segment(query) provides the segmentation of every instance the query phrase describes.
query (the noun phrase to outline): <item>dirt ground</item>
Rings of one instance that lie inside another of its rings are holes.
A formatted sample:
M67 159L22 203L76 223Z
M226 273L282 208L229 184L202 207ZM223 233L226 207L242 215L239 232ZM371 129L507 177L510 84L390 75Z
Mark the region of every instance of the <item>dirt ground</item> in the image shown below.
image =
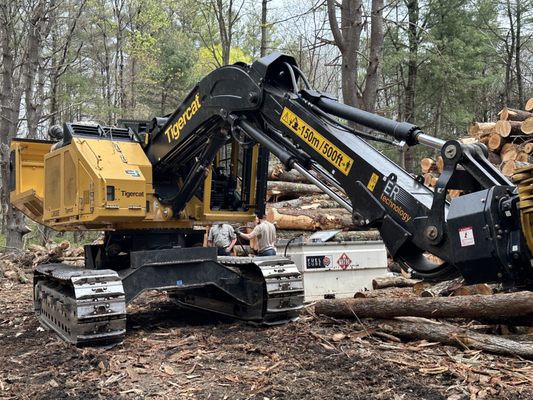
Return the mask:
M128 332L123 343L111 348L76 348L61 341L52 333L41 328L32 311L31 286L2 278L0 284L0 399L272 399L533 399L533 362L419 341L402 343L373 331L371 321L360 324L315 316L310 306L299 321L282 326L265 328L176 309L162 293L146 293L129 307Z

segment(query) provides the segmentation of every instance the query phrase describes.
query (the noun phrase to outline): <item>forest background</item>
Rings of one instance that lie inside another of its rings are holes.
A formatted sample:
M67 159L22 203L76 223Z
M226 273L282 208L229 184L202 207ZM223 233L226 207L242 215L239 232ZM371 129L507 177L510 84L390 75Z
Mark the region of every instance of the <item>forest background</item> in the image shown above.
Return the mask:
M49 126L74 121L89 121L107 125L122 119L147 119L172 112L195 83L215 68L238 61L251 62L262 55L277 51L293 55L315 88L331 93L346 103L395 119L415 123L429 134L446 139L464 135L469 122L494 120L502 106L520 108L533 92L533 0L261 0L0 0L0 102L1 184L2 233L6 239L4 249L21 248L27 228L24 218L9 205L9 144L13 136L45 140ZM417 148L404 152L394 148L383 151L410 171L416 172ZM46 240L47 232L39 226L36 231Z

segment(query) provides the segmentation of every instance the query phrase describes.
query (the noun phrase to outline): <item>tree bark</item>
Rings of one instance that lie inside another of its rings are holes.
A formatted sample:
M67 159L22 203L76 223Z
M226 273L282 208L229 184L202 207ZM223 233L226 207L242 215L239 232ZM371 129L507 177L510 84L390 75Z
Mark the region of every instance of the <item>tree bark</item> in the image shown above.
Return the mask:
M338 203L333 200L326 194L321 194L317 195L303 196L295 199L271 203L272 208L289 208L289 207L297 209L324 209L337 208L339 207Z
M463 278L456 278L451 280L440 282L436 284L421 291L420 296L423 297L432 297L447 296L451 294L455 290L462 286L464 282Z
M422 319L403 319L397 319L384 321L380 321L378 325L380 329L390 334L397 336L411 339L424 340L431 342L438 342L466 349L476 349L492 353L505 355L518 356L529 359L533 358L533 344L510 340L503 337L478 333L473 331L446 323Z
M533 117L533 113L526 111L505 107L500 111L499 116L500 114L500 120L517 121L523 121L528 118Z
M358 299L365 298L363 299L378 298L383 298L396 299L396 301L402 301L397 299L402 299L410 297L416 297L411 287L387 287L389 288L378 289L363 291L359 291L354 294L354 298Z
M340 29L337 20L335 0L327 0L328 17L335 44L338 47L341 54L341 74L343 102L348 105L358 107L357 86L358 56L361 32L363 27L362 14L362 0L343 0L341 7L341 24Z
M260 54L261 58L267 54L267 46L268 42L267 33L268 32L267 27L267 23L268 1L270 0L262 0L261 26L261 37Z
M355 229L356 227L353 222L350 213L344 209L330 209L300 210L292 208L274 208L270 207L267 211L267 218L270 222L275 223L278 229L313 231L317 230L340 229Z
M390 287L412 287L421 280L402 278L404 277L396 276L394 277L390 277L376 278L372 280L372 285L373 289L382 289Z
M478 137L483 136L483 135L492 133L496 124L495 122L474 122L468 129L468 131L470 136Z
M305 183L309 183L309 181L297 171L295 170L286 171L282 163L278 163L269 168L268 175L268 180L281 181L290 182Z
M17 53L25 55L27 48L19 48L21 43L27 44L23 37L19 37L18 27L15 26L15 21L20 21L19 8L9 2L2 2L0 6L0 39L1 57L0 70L2 85L0 93L0 142L1 146L0 157L2 184L0 195L0 201L2 208L2 228L6 235L6 251L22 248L23 235L27 233L27 228L25 224L23 215L11 206L9 199L9 184L11 171L9 165L9 144L12 138L16 137L19 118L19 114L22 96L24 89L21 80L26 60L20 60L16 57ZM23 20L23 24L29 22ZM28 33L24 30L23 35Z
M449 297L414 298L406 299L400 302L386 298L372 299L353 299L325 300L318 302L315 308L317 314L322 314L337 318L364 318L368 317L375 318L388 318L402 316L411 316L433 318L472 318L518 316L527 316L533 313L533 292L524 291L513 293L487 296L481 295Z
M275 181L268 181L267 186L267 190L270 196L274 196L274 195L293 198L306 195L319 194L324 193L315 185L311 184L291 182Z
M365 80L365 84L360 103L360 107L370 112L374 112L377 97L379 81L379 69L382 56L384 36L383 29L383 16L384 0L372 0L371 9L371 22L370 45L370 49Z

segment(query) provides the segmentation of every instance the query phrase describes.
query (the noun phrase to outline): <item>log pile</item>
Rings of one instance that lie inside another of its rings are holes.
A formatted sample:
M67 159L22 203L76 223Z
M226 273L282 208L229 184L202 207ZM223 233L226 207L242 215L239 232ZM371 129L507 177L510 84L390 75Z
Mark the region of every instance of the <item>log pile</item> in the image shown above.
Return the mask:
M4 278L22 283L30 283L32 272L35 267L40 264L53 263L60 262L78 266L83 266L84 262L84 251L83 247L72 247L68 241L65 240L58 244L52 243L45 247L35 244L29 245L27 250L17 252L7 253L0 256L0 278Z
M310 231L334 229L352 230L356 228L348 211L342 208L327 195L322 192L318 187L310 183L300 174L296 170L286 171L281 163L269 166L267 193L267 219L271 222L276 224L278 230L303 231Z
M500 169L503 174L508 177L512 176L517 169L533 163L533 98L530 98L524 106L524 110L505 107L498 113L500 119L490 122L475 122L469 126L468 131L469 136L459 140L468 144L480 142L486 145L489 151L489 161ZM443 165L440 155L437 159L427 158L420 159L420 165L426 186L434 187L441 172ZM461 193L451 191L450 196L455 197Z
M533 337L527 335L533 332L533 292L527 291L508 293L496 293L501 289L495 285L467 285L460 279L444 282L428 287L428 283L400 277L376 279L373 284L374 290L356 293L352 299L322 300L315 305L315 313L334 319L352 319L369 329L389 335L397 339L422 340L456 346L463 349L475 349L498 354L510 355L533 359Z

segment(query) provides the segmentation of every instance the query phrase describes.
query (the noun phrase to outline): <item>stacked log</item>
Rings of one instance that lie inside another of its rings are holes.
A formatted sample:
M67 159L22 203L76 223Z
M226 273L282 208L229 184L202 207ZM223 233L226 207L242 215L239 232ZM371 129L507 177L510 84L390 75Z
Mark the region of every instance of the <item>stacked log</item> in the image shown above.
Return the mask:
M322 192L317 186L308 182L305 177L293 170L287 172L281 163L269 165L267 192L267 219L271 222L276 224L277 229L284 230L311 231L333 229L355 229L351 214L341 207L327 195Z
M505 107L499 112L499 119L488 133L489 138L486 144L490 151L499 156L499 160L495 158L499 163L490 160L496 164L504 175L509 177L514 174L516 169L530 164L532 160L531 155L533 151L533 111L533 97L526 104L523 110ZM478 139L482 138L478 135Z
M469 126L468 131L469 137L458 139L465 144L482 143L486 145L489 151L489 161L501 170L503 174L508 177L512 176L517 169L528 165L533 162L533 98L530 98L525 105L523 110L505 107L499 112L499 120L488 122L475 122ZM420 164L425 185L431 187L435 186L443 166L442 159L439 155L438 159L425 158L421 160ZM433 163L437 165L436 170L428 170L427 166L433 165ZM449 191L452 198L457 195L457 191Z

